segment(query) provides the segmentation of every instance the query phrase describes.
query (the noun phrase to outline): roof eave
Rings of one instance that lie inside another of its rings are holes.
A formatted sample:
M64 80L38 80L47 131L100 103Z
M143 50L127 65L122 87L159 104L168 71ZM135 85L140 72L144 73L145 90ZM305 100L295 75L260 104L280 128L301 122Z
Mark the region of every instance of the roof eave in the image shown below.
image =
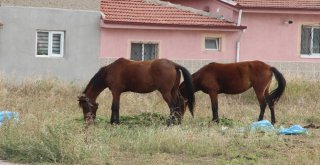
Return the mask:
M235 5L233 5L222 0L218 0L218 2L219 2L226 5L230 7L232 7L239 10L241 9L244 10L250 10L248 9L257 10L277 10L294 11L313 11L311 12L315 11L319 12L320 9L310 8L291 8L275 7L255 7L243 6L238 3Z
M240 9L241 6L237 3L236 5L231 4L226 2L222 0L218 0L218 2L219 2L226 5L235 9Z
M242 6L238 6L239 9L250 10L250 9L255 10L276 10L291 11L318 11L318 13L320 9L306 8L291 8L275 7L254 7Z
M122 25L126 25L145 26L151 26L155 27L156 26L161 27L161 30L163 27L172 28L194 28L206 30L220 29L226 29L226 31L235 30L242 30L248 28L245 26L227 25L188 25L174 24L170 24L152 23L147 23L135 22L131 22L117 21L103 20L103 23L106 24Z

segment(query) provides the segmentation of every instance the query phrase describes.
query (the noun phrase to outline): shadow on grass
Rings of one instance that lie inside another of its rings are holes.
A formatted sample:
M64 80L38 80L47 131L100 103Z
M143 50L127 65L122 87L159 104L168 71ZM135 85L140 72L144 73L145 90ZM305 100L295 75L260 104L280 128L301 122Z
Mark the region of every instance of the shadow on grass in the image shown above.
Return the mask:
M158 126L167 126L168 122L168 116L158 113L153 113L146 112L136 115L120 116L120 125L131 127L139 127ZM189 120L184 120L183 119L182 124L187 125L192 125L198 127L198 126L203 127L214 126L212 125L221 126L225 126L231 128L235 127L235 126L239 125L239 121L237 121L223 117L221 118L219 124L212 122L209 118L205 118L199 117L201 118L196 118ZM110 120L106 118L98 117L97 116L95 123L96 125L101 126L110 125ZM83 118L78 118L77 117L76 122L80 123L84 122Z
M192 125L198 127L210 127L214 126L219 127L223 126L225 127L232 128L244 125L239 121L223 117L221 117L219 123L213 122L210 117L198 117L193 119L192 119L188 121L187 122ZM186 123L185 121L184 123Z
M165 125L166 127L167 123L168 117L162 114L156 113L142 113L138 115L122 116L120 116L120 125L133 126L161 126ZM103 124L103 125L111 123L110 122L110 120L105 118L97 117L95 122L96 122L95 124L99 125ZM82 123L84 122L83 118L77 118L76 121Z

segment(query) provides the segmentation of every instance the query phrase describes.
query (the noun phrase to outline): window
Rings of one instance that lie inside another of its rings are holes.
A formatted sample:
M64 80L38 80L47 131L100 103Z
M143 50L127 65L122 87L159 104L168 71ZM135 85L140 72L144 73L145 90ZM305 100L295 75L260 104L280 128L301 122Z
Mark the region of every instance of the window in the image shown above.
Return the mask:
M64 43L64 32L62 31L38 31L37 34L36 56L41 57L63 57Z
M140 61L152 60L157 58L158 56L158 44L150 43L131 43L131 60Z
M316 56L320 56L320 26L308 26L304 25L302 26L301 35L301 49L300 53L304 56L311 56L309 57Z
M205 40L205 49L208 50L220 50L220 38L206 37Z

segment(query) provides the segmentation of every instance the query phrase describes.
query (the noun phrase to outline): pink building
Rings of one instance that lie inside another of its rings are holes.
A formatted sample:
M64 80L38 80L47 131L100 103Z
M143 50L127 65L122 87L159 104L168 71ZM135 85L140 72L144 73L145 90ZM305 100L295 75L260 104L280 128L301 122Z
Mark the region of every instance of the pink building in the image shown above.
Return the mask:
M236 49L237 41L240 39L241 31L247 27L243 26L237 26L236 23L220 18L216 17L212 14L192 8L161 1L149 0L128 0L124 1L118 0L103 0L101 3L101 10L104 14L101 24L101 58L108 63L114 59L121 57L137 60L144 60L156 58L166 58L183 63L189 63L189 67L199 68L201 64L194 62L194 60L199 60L207 62L214 61L222 61L231 62L236 60L237 51Z
M227 0L171 0L171 2L193 7L202 10L206 10L211 13L234 21L248 27L243 32L240 42L240 60L248 60L257 59L267 61L273 61L277 62L281 61L300 62L320 62L320 0L279 0L275 1L265 0L234 0L236 1Z
M299 72L303 70L309 72L313 76L320 75L318 63L320 62L320 0L279 0L275 1L265 0L171 0L165 2L154 0L104 0L101 4L101 10L105 15L101 22L101 57L106 59L124 57L138 60L152 58L168 58L185 64L194 71L205 63L213 61L224 62L230 62L250 60L260 60L280 66L280 70L291 72ZM144 53L149 57L142 57Z

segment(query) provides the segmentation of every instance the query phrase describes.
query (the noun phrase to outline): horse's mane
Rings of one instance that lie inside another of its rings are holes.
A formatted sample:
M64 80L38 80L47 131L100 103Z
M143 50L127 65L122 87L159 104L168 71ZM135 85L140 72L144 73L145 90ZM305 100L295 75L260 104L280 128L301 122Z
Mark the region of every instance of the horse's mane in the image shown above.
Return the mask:
M90 85L91 87L91 85L95 88L104 88L105 86L105 77L106 67L103 67L99 69L99 70L91 79L83 92L84 93L86 93L89 88Z

